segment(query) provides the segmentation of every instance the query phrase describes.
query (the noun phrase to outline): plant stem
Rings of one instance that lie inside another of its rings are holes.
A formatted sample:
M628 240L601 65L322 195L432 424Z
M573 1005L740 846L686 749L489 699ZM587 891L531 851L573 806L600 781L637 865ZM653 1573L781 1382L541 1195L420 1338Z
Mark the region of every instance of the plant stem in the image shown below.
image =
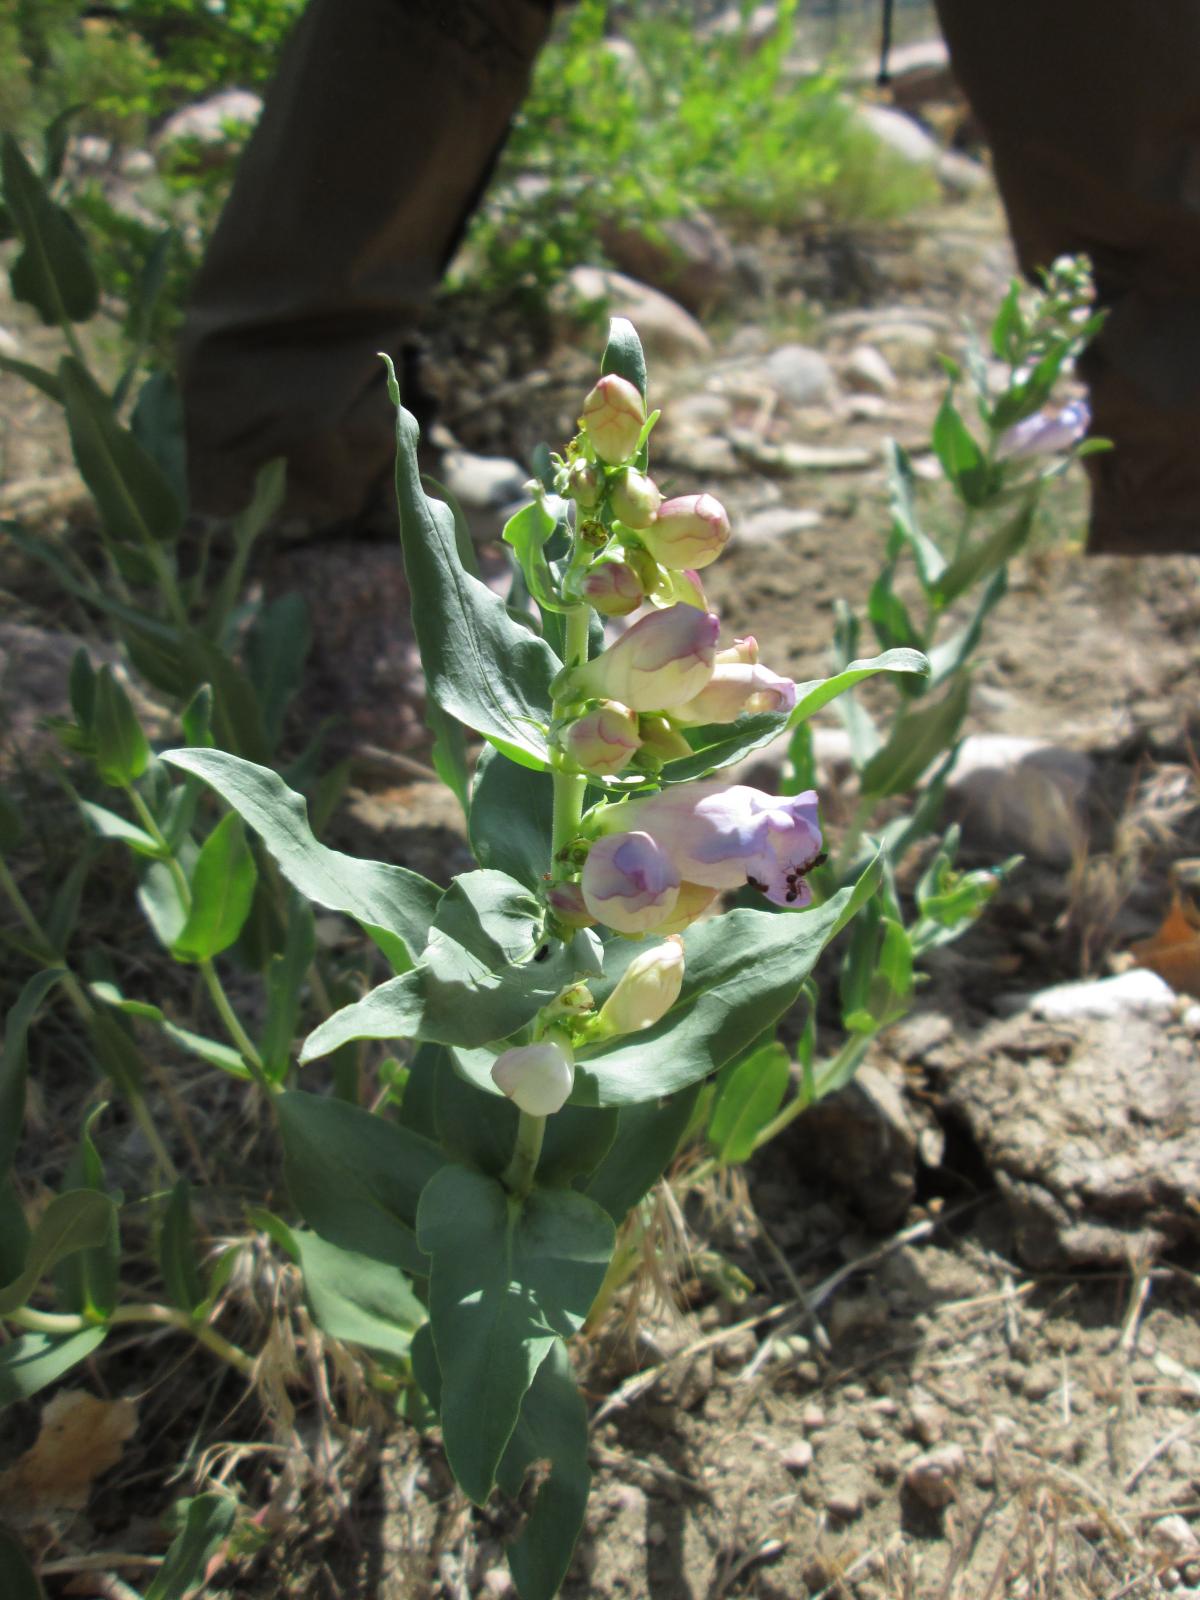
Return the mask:
M552 775L553 787L553 818L552 859L557 859L559 852L568 846L579 831L587 782L586 777L555 770ZM590 610L587 606L578 606L565 613L565 651L567 667L581 666L587 662Z
M126 784L124 788L142 826L163 853L164 860L176 886L185 914L190 911L192 902L191 890L181 864L158 824L156 819L138 790L131 784Z
M257 1364L255 1359L226 1339L207 1323L177 1308L158 1304L119 1306L105 1319L90 1319L79 1315L42 1312L28 1307L7 1314L6 1320L29 1331L42 1332L52 1336L66 1336L98 1326L113 1327L143 1323L172 1328L189 1334L251 1382L255 1379Z
M233 1009L211 958L199 963L199 969L214 1005L226 1030L258 1086L270 1098L277 1091L266 1075L261 1056Z
M593 1335L603 1320L615 1295L632 1275L641 1256L646 1227L636 1210L625 1225L600 1287L588 1312L581 1331L586 1336Z
M515 1198L523 1199L532 1189L544 1137L546 1118L532 1115L521 1111L513 1154L501 1181Z

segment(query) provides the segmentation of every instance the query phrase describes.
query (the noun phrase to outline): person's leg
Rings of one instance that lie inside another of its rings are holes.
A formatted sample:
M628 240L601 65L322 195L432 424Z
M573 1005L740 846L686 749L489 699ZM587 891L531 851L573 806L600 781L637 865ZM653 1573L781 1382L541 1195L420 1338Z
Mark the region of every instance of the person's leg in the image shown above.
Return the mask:
M1116 449L1089 459L1094 502L1089 549L1098 553L1200 552L1200 0L1158 0L1144 7L1121 0L1011 0L936 0L955 72L990 139L998 182L1022 268L1030 274L1062 253L1086 251L1094 262L1099 300L1111 310L1105 327L1080 364L1091 395L1094 434L1113 439Z
M551 0L312 0L290 38L195 284L182 342L181 361L193 507L203 513L227 513L247 502L256 468L278 454L288 458L288 510L319 521L352 519L390 463L395 441L377 351L391 352L437 285L527 88L529 70L549 26Z

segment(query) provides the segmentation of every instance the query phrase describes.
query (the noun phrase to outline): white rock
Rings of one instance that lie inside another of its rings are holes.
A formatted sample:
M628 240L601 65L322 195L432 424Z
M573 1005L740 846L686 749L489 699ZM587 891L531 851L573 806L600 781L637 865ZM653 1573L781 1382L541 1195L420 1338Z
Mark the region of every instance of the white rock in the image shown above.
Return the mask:
M0 356L4 356L10 359L20 359L22 347L17 337L4 327L0 325Z
M1004 735L974 735L964 740L948 787L964 827L996 848L1020 852L1053 864L1067 865L1087 843L1084 803L1094 767L1088 755L1032 738Z
M856 347L847 359L844 371L845 380L853 389L881 396L891 393L896 387L897 381L896 376L886 358L878 348L865 343Z
M905 1488L930 1509L941 1509L952 1503L956 1497L956 1484L965 1473L967 1464L965 1452L959 1444L950 1443L919 1456L907 1468L904 1479Z
M633 322L648 357L666 362L704 360L712 355L712 344L700 323L682 307L665 295L620 273L595 267L581 266L573 269L567 277L568 290L574 298L592 301L606 301L610 315L626 317Z
M806 1440L800 1439L785 1447L780 1453L780 1460L785 1469L796 1475L802 1475L812 1466L815 1452L812 1445Z
M94 134L83 134L74 139L71 146L72 153L81 166L102 167L107 165L112 158L113 146L110 140Z
M710 428L722 426L731 418L734 408L731 400L724 395L709 391L686 393L670 399L664 410L664 416L659 428L689 425Z
M499 509L522 496L530 475L516 463L507 458L477 455L461 449L446 452L443 459L441 477L447 488L465 508L483 510Z
M765 371L772 386L791 403L798 406L819 405L828 402L836 392L836 380L830 363L820 352L801 344L792 343L778 346L765 361Z
M1187 1006L1182 1016L1181 1021L1184 1027L1192 1036L1200 1037L1200 1003L1194 1003Z
M915 165L935 166L941 153L941 147L918 123L903 113L877 104L865 103L855 107L857 119L873 133L888 150Z
M140 180L154 175L157 169L156 162L148 150L131 150L121 160L120 169L123 176L132 180Z
M819 512L809 509L798 509L780 506L767 508L735 522L734 537L736 541L748 543L771 543L819 526L822 520Z
M158 132L156 143L163 145L185 139L192 139L209 146L221 146L228 142L226 124L235 123L250 127L256 123L262 111L262 97L247 90L230 89L184 108L170 117Z
M1170 1017L1177 1008L1177 997L1173 989L1157 974L1144 969L1132 969L1115 977L1062 984L1042 991L1031 999L1027 1009L1039 1019L1058 1021L1115 1018L1122 1016Z
M795 443L772 444L762 439L752 430L732 430L729 437L734 448L753 464L762 468L787 473L798 473L808 471L858 471L874 465L879 457L873 450L850 447L814 446Z
M937 157L936 170L939 179L949 193L966 196L976 193L988 186L991 181L990 175L980 163L956 151L941 151Z

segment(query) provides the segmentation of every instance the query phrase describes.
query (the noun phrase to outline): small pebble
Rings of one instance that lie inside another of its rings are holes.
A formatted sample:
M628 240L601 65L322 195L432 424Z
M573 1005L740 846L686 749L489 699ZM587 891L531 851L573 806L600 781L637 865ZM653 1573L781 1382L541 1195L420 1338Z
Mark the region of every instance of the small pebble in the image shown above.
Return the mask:
M780 1454L781 1463L790 1472L800 1475L808 1471L814 1460L813 1446L806 1440L797 1440L782 1450Z
M504 1597L514 1593L515 1587L507 1568L498 1567L490 1569L483 1577L483 1588L487 1596Z
M861 1515L863 1508L862 1494L856 1486L847 1486L836 1490L826 1496L825 1504L831 1516L843 1521L852 1521Z
M1062 1383L1062 1373L1055 1364L1047 1362L1036 1363L1025 1375L1021 1388L1026 1398L1034 1401L1043 1400L1060 1388Z
M801 1424L806 1432L812 1432L820 1430L827 1426L827 1417L825 1411L818 1405L812 1404L805 1407L801 1415Z
M921 1444L930 1447L939 1442L942 1437L944 1426L944 1414L940 1408L931 1402L917 1401L909 1408L909 1430Z
M956 1497L955 1485L965 1473L967 1464L965 1452L960 1445L949 1443L920 1456L909 1465L904 1476L905 1489L923 1504L932 1509L939 1510L952 1503Z

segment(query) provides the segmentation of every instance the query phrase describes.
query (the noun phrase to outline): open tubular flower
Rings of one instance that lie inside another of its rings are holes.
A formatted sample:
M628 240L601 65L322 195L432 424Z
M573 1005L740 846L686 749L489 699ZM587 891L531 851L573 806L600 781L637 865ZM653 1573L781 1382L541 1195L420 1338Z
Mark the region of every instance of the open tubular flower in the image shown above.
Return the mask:
M638 728L638 718L629 708L612 701L606 700L569 724L558 737L560 748L579 770L600 776L612 776L627 767L641 745Z
M580 420L598 458L609 465L621 464L634 454L646 414L642 396L633 384L617 375L611 374L601 378L586 398Z
M1056 412L1040 412L1023 419L1002 433L993 452L995 461L1015 460L1053 454L1067 449L1081 439L1087 431L1091 420L1090 408L1085 400L1079 399L1071 402Z
M670 499L662 503L654 520L640 532L640 538L653 557L664 566L677 570L702 568L712 563L721 553L730 538L730 523L725 509L712 494L703 493Z
M681 603L645 617L631 627L616 643L572 674L573 686L582 694L615 700L635 711L665 711L694 699L712 675L719 624L717 617Z
M491 1075L498 1088L524 1112L534 1116L548 1116L560 1110L570 1095L574 1079L574 1064L561 1044L549 1040L506 1050L494 1062Z
M679 894L680 874L665 848L647 833L634 831L603 836L592 845L583 868L581 885L585 906L597 921L621 933L640 935L664 921L673 911Z
M671 710L671 719L683 726L729 723L741 715L775 711L790 711L795 707L797 691L793 680L777 675L762 665L722 662L720 652L710 682L690 701Z
M634 1033L652 1027L668 1012L678 999L684 974L684 953L682 940L675 935L635 956L628 966L599 1012L596 1024L597 1035L606 1036Z
M815 790L782 798L743 785L724 787L718 780L679 786L619 809L620 825L636 829L658 842L670 857L682 880L723 891L749 883L778 905L797 909L812 901L805 875L820 861L822 844Z

